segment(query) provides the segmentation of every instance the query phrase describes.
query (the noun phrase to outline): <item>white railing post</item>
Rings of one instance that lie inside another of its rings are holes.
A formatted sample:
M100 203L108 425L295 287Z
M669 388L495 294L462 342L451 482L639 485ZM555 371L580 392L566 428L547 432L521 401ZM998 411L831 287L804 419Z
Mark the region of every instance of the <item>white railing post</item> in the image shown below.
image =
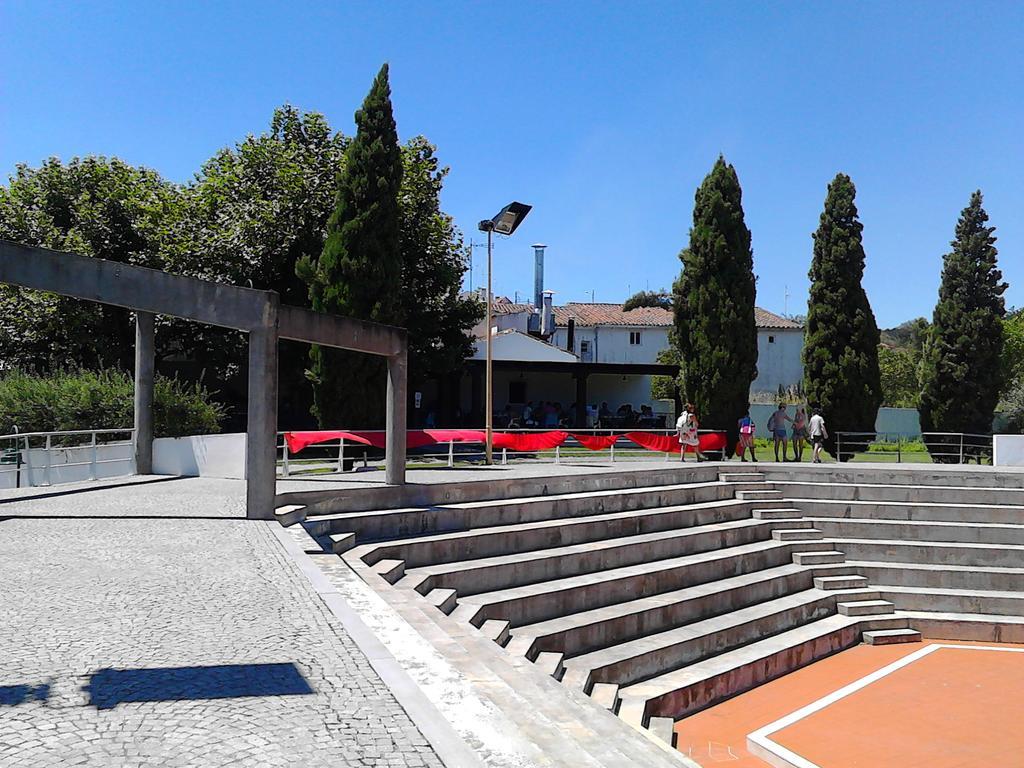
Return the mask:
M52 479L51 475L52 463L51 450L52 444L51 439L51 435L47 434L45 444L45 453L46 461L44 473L44 483L48 486L52 485Z
M964 433L960 433L960 442L959 459L959 463L962 464L964 463Z
M448 461L447 466L451 468L454 466L454 439L449 440Z
M610 445L610 462L615 463L615 442L618 442L616 437L616 441L613 441Z
M98 451L97 444L97 435L94 430L91 434L91 449L90 472L90 480L97 480L97 461L98 457L97 455Z
M555 463L558 464L560 463L560 446L556 445L555 448Z
M502 465L506 465L507 463L507 448L502 448L502 462L501 460Z
M288 445L286 439L282 437L283 443L282 447L283 469L283 477L290 477L290 458Z
M29 437L25 437L25 466L27 477L28 487L35 487L34 476L31 460L31 449Z
M337 472L344 472L343 462L344 456L344 438L339 438L339 445L337 463Z

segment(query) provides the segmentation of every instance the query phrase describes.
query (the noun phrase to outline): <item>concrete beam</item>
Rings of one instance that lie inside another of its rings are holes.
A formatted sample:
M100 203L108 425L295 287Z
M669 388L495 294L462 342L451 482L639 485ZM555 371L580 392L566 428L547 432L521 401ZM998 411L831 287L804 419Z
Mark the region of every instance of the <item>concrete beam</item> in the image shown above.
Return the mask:
M136 312L135 374L134 395L134 450L136 473L141 475L152 474L153 441L154 437L154 388L155 344L154 315L146 312Z
M281 305L279 312L279 334L281 338L301 341L388 357L401 353L406 347L407 332L403 328L316 312L306 309L285 305Z

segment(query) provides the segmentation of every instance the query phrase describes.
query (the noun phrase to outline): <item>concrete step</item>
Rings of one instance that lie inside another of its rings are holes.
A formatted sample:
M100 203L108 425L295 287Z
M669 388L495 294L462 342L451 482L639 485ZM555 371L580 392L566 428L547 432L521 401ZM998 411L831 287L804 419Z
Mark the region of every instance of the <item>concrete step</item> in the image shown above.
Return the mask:
M745 483L752 482L760 483L765 481L765 477L764 473L758 472L726 472L724 471L719 473L719 479L723 482L741 482Z
M822 539L823 535L822 531L816 528L795 528L789 529L772 530L772 538L781 541L802 541Z
M906 521L882 519L850 518L833 518L808 516L804 518L830 538L883 539L894 540L1000 544L1024 546L1024 525L997 524L973 522L969 523L936 521Z
M427 601L446 614L451 614L457 604L457 592L452 589L433 589L426 597Z
M534 664L546 674L556 679L560 680L564 674L565 668L563 663L564 655L560 653L550 652L545 652L538 654Z
M920 631L922 636L934 640L946 639L979 642L1024 643L1024 617L952 612L924 611L901 611L895 615L907 619L910 626Z
M533 551L603 540L749 518L755 503L726 499L661 508L632 510L627 511L486 527L475 527L469 530L423 535L416 537L363 545L358 553L365 562L372 563L379 559L404 559L408 568Z
M766 490L739 490L735 492L735 498L747 501L776 501L782 499L782 494L776 490L764 489Z
M975 566L952 565L941 563L928 563L886 562L874 560L851 560L848 564L858 573L862 573L873 583L932 589L952 589L974 591L1024 592L1024 567Z
M827 576L815 577L813 580L813 587L824 590L842 590L867 587L868 583L868 579L863 576L857 575L838 575L834 576Z
M558 651L574 656L614 645L699 620L811 588L812 573L792 563L750 573L690 586L684 588L586 611L569 614L545 621L516 628L508 648L510 652L530 656L542 651Z
M1017 616L1024 616L1024 592L1013 592L990 590L978 590L882 585L877 588L881 597L894 603L898 610L921 610L937 612L970 613Z
M861 618L837 615L831 615L812 622L633 685L620 688L620 717L639 728L653 716L680 718L804 666L835 652L859 644L863 630L909 627L908 618L900 616Z
M893 485L1024 489L1024 476L1019 473L993 471L991 467L936 465L925 465L901 466L890 464L885 466L852 464L851 463L814 465L808 464L781 464L768 463L757 466L769 482L807 482L823 484L870 485Z
M763 508L753 510L752 516L759 519L779 520L803 518L804 514L801 510L794 508Z
M614 684L595 684L590 693L590 698L604 708L614 713L617 712L619 704L618 686Z
M453 618L477 625L489 618L505 618L516 627L664 593L695 585L792 563L792 553L798 546L801 551L832 548L821 542L790 544L767 539L759 542L587 574L469 596L460 595L458 608L452 613ZM815 568L815 575L851 573L840 564L827 573Z
M836 607L839 614L849 616L855 616L878 615L894 613L895 607L891 602L884 600L858 600L847 602L839 602Z
M839 550L843 551L849 560L877 560L904 563L932 563L954 565L1015 567L1024 562L1024 546L1010 545L912 541L888 539L829 538L824 539L826 543L831 543Z
M480 627L480 631L484 636L489 638L499 645L504 646L507 644L510 638L509 623L501 620L493 619L484 622Z
M834 564L843 563L846 558L845 552L828 549L830 550L809 552L804 551L794 552L792 557L794 562L798 565L806 566L811 565Z
M736 488L744 485L713 481L659 486L517 498L501 498L493 500L443 504L429 507L407 507L356 512L340 512L307 516L307 522L313 535L344 532L356 532L359 543L486 527L595 515L639 509L660 508L735 498Z
M676 745L676 733L674 730L674 721L672 718L658 717L652 717L649 722L648 728L654 737L664 742L674 748Z
M426 594L431 588L444 587L456 589L460 597L562 578L749 543L768 538L773 526L805 526L801 521L761 521L748 518L675 530L664 531L539 550L409 569L399 586Z
M329 534L326 538L330 541L329 550L335 554L342 554L348 551L354 547L356 543L356 534L351 533Z
M881 502L911 504L937 504L941 505L958 504L973 506L981 505L990 506L995 505L1024 508L1024 488L1009 489L1005 488L940 485L882 484L863 483L855 484L811 482L793 482L773 480L771 486L788 498L809 499L821 499L836 502Z
M602 682L629 685L760 639L827 616L835 612L835 599L832 595L813 588L721 615L571 658L566 661L565 683L577 689L588 690L593 683Z
M879 520L926 521L962 523L1015 524L1024 519L1024 507L983 504L955 504L942 501L932 502L915 502L840 500L786 496L787 502L809 517L849 518Z
M863 632L863 640L866 644L873 645L883 645L921 642L922 638L920 631L912 629L893 629L889 630L881 630L867 631Z
M296 504L289 504L275 508L275 518L282 526L287 527L303 521L305 519L307 511L306 505Z
M372 570L391 584L397 583L403 576L405 572L405 561L388 559L379 561L372 566Z

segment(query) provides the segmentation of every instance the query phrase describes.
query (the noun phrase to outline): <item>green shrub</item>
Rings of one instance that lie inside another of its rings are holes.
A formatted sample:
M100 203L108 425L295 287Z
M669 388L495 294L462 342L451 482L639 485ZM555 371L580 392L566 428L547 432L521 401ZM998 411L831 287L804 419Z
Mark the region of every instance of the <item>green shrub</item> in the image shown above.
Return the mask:
M134 385L131 377L121 371L64 371L42 376L12 370L0 375L0 434L13 434L15 425L20 432L31 432L129 428L133 425ZM157 437L215 433L219 431L224 412L223 406L211 400L210 393L199 385L187 385L175 379L158 376L155 383L154 400L155 433Z

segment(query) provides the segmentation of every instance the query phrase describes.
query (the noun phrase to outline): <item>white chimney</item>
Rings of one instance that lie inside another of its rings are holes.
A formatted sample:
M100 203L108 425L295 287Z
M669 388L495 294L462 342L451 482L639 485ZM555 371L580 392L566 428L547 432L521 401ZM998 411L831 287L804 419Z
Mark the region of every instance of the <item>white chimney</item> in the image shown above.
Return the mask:
M532 246L535 252L535 271L534 294L534 304L538 311L541 309L544 278L544 258L546 245L537 243Z
M553 307L553 291L545 290L542 293L541 327L541 336L545 338L549 337L554 333L555 327Z

